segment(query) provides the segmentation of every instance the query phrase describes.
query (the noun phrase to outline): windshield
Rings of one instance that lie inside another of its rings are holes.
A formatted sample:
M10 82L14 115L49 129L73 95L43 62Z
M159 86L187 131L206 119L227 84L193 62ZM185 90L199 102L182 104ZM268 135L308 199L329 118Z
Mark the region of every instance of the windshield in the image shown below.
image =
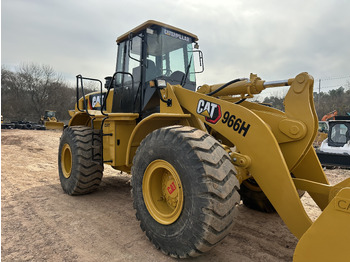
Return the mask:
M147 46L146 81L161 77L171 84L180 84L189 89L195 89L195 75L193 57L192 39L188 36L162 28L158 28L158 30L148 29L147 32Z
M55 112L53 111L46 111L46 117L55 117Z
M348 127L344 124L336 124L335 126L334 124L331 134L331 139L333 142L345 144L349 139L348 137L347 139L347 133L349 132Z

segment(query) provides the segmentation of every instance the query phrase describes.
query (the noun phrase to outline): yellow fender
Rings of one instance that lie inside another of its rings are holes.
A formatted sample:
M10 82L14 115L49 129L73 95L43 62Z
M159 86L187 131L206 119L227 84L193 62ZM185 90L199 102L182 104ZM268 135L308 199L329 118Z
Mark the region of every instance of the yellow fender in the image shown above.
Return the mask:
M68 125L69 126L81 125L86 126L91 126L91 118L87 113L83 112L74 112L76 113L69 112L71 118Z

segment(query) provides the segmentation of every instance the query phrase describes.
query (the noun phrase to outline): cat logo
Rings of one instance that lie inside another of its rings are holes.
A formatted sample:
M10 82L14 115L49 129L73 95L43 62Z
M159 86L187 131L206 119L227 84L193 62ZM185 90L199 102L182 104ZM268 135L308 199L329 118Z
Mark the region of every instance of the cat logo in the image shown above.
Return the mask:
M205 120L210 123L215 124L219 121L222 115L220 105L201 99L198 101L197 108L197 113L205 117Z
M101 104L103 103L105 95L105 93L102 93L102 97L101 98L101 94L93 94L89 96L89 100L90 108L94 110L100 110L101 108ZM106 107L105 106L104 104L104 111Z

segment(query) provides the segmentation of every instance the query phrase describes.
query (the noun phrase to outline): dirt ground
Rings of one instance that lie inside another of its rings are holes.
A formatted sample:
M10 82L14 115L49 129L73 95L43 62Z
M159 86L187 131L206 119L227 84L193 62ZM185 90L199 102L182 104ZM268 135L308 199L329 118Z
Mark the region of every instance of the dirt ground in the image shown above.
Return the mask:
M60 132L53 131L2 130L1 136L1 261L175 261L154 248L140 228L135 216L130 193L131 188L128 175L120 173L106 166L102 182L98 191L87 195L74 197L64 194L59 183L57 167L57 155ZM291 261L298 240L288 230L277 214L266 214L250 210L242 205L238 207L240 212L237 222L231 233L216 247L202 256L191 260L202 261ZM333 184L350 176L350 170L326 170L329 180ZM302 199L308 212L314 219L321 213L306 194Z

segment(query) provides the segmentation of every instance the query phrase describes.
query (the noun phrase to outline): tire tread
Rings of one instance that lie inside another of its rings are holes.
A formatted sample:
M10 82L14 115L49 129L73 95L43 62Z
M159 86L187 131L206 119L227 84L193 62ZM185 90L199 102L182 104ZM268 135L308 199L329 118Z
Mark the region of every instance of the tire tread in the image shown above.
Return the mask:
M228 235L234 223L234 219L237 214L237 206L240 200L240 195L238 194L239 184L235 176L235 172L233 166L227 153L222 147L220 143L207 133L192 127L184 126L172 126L159 129L148 135L141 143L136 152L133 163L132 171L133 177L136 170L135 165L140 161L145 150L152 151L154 141L163 141L168 145L179 145L179 148L183 149L183 154L193 155L198 161L194 162L194 168L202 173L197 179L200 190L196 195L206 203L200 210L200 216L196 219L196 223L203 231L190 241L183 239L186 244L186 250L169 250L165 243L159 243L152 233L148 231L147 224L142 220L142 216L138 208L137 200L134 198L134 207L136 210L136 218L140 220L141 230L146 231L146 235L154 245L164 253L178 258L191 257L195 257L209 250ZM133 194L135 198L135 187L137 186L132 178Z
M64 191L70 195L80 195L89 193L97 189L101 181L103 173L103 166L101 163L101 154L102 148L101 137L99 134L99 130L94 130L89 127L83 126L72 126L65 129L61 138L61 142L66 140L71 141L71 146L77 154L72 156L73 160L73 163L71 176L68 180L60 173L62 173L60 165L60 151L59 154L59 168L61 184ZM91 140L94 136L94 141Z

